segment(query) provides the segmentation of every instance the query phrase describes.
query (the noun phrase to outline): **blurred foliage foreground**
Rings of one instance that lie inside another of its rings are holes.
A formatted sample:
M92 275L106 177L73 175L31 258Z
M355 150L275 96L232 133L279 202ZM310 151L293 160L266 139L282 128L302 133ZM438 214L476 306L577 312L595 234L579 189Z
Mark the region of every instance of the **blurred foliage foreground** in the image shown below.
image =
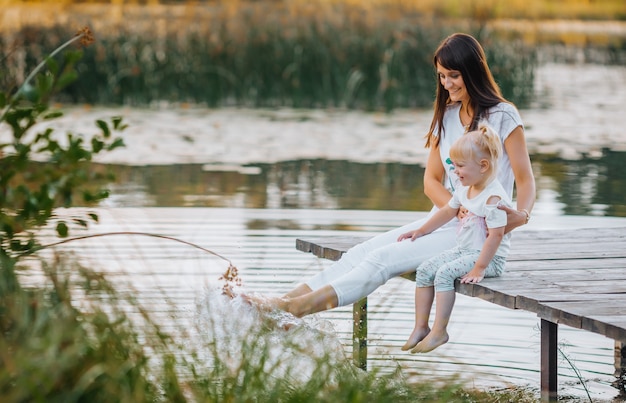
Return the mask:
M519 34L498 34L485 28L484 20L431 18L413 10L389 6L367 7L338 2L299 2L222 2L181 6L103 7L88 6L54 10L70 19L92 24L99 37L98 43L87 49L77 68L81 73L76 82L62 91L63 101L77 103L143 106L161 102L205 104L211 107L228 106L273 107L341 107L388 111L397 108L431 107L436 80L431 56L441 40L453 32L462 31L475 35L484 46L495 77L506 97L521 107L529 103L533 93L533 76L537 58L535 48L525 43ZM73 28L50 17L32 25L20 25L0 37L0 69L9 73L2 79L6 87L20 81L21 74L34 66L41 55L49 53Z
M361 372L342 356L342 348L324 333L301 327L299 331L285 331L271 318L262 317L234 328L231 300L218 291L214 297L198 301L198 311L203 313L193 326L181 322L173 312L157 321L138 301L138 293L110 282L100 273L83 267L67 256L39 254L46 247L38 244L37 231L44 226L53 226L60 237L67 237L70 224L85 226L98 216L60 217L56 207L70 207L78 196L83 203L96 202L108 195L96 185L109 178L98 178L89 164L93 156L124 145L112 134L125 126L119 118L95 122L96 135L69 134L62 139L49 129L39 132L36 123L58 117L60 112L49 110L50 98L77 79L76 67L82 55L82 50L67 50L59 62L55 56L77 41L90 42L91 32L84 29L44 59L15 91L0 91L0 327L0 394L2 402L183 402L248 401L267 402L344 401L348 402L417 401L442 402L499 401L499 395L481 392L464 393L452 379L442 386L409 384L399 373L388 375ZM178 331L168 335L164 324ZM520 392L510 392L516 401ZM214 301L222 301L222 312Z

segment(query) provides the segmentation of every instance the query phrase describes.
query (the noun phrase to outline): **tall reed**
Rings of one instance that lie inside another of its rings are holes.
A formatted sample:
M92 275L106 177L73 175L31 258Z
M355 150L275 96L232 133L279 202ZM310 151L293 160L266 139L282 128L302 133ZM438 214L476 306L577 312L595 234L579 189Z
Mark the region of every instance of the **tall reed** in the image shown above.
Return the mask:
M179 7L168 16L157 11L161 8L146 7L133 13L133 22L122 19L108 28L93 20L94 26L107 31L97 32L100 42L85 52L78 81L63 94L62 101L101 104L149 105L157 102L198 103L214 107L234 105L260 107L340 107L391 110L397 108L428 107L432 103L435 81L431 58L435 48L446 35L456 31L464 31L475 35L484 43L497 79L506 97L522 106L531 101L535 51L516 37L499 41L481 22L433 20L415 11L400 12L402 8L361 7L342 3L236 2ZM24 27L14 35L2 38L3 67L15 77L52 47L66 28L55 25L48 28ZM19 44L27 36L29 46Z

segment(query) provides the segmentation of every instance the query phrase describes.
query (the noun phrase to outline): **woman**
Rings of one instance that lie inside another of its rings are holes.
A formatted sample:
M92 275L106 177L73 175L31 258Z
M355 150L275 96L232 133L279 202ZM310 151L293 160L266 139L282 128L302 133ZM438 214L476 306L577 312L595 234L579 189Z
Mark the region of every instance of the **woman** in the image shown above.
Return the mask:
M418 228L439 208L448 204L457 181L449 156L450 145L459 137L471 130L476 130L479 121L483 119L500 135L505 151L499 163L498 178L511 199L515 182L517 189L517 209L502 207L507 213L506 233L528 222L535 198L535 184L525 140L522 121L516 108L502 97L490 71L481 45L470 35L459 33L447 37L437 49L433 59L439 82L437 89L432 122L426 138L426 145L430 150L424 176L424 189L434 206L428 217L377 236L352 248L337 262L283 296L261 303L289 312L298 317L353 303L368 295L391 278L414 270L427 259L455 246L455 230L457 218L435 231L412 242L397 242L400 235ZM425 336L413 334L404 349L411 347ZM418 296L424 299L424 306L432 306L432 295ZM465 213L460 208L459 219Z

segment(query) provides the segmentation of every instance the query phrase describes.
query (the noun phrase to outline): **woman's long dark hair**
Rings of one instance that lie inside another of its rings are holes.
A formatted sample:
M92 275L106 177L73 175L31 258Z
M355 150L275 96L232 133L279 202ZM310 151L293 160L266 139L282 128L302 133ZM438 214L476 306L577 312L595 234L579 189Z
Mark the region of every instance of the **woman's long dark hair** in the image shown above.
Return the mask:
M469 130L476 130L478 123L481 119L487 118L486 111L493 106L501 102L507 102L501 94L499 87L495 81L489 68L483 48L475 38L467 34L456 33L446 38L440 45L434 54L433 63L435 67L439 64L449 70L455 70L460 72L470 98L469 104L473 111L472 119ZM433 145L437 146L443 135L443 119L445 111L450 102L449 93L442 84L438 76L433 118L426 139L426 147Z

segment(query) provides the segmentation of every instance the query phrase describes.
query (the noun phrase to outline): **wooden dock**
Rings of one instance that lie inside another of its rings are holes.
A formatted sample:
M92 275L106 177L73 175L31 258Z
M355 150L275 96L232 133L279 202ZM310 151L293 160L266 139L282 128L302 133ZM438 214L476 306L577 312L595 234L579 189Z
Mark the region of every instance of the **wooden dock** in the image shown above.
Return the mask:
M512 309L519 309L536 313L541 320L541 364L540 381L542 398L550 400L557 398L557 343L558 325L562 324L599 334L615 340L615 374L621 382L621 389L626 378L626 308L626 228L595 228L591 229L526 231L514 232L512 246L504 275L498 278L486 279L477 284L456 284L457 292ZM296 240L296 249L327 259L337 260L346 250L365 239L356 237L322 237ZM366 369L367 351L367 299L354 303L353 358L358 366Z

